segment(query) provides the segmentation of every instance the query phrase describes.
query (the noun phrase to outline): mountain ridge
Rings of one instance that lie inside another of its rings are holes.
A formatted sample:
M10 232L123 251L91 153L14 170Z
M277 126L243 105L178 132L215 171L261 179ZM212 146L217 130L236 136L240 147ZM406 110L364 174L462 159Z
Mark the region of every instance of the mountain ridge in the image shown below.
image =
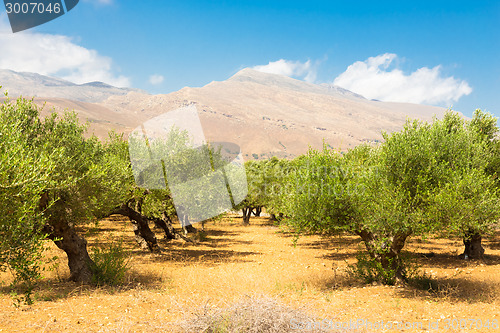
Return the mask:
M243 147L248 158L256 153L259 157L266 158L275 155L282 157L293 157L306 152L309 146L318 149L322 148L324 139L332 147L344 150L361 143L382 141L381 130L392 131L401 129L408 116L424 120L432 120L433 115L443 116L445 109L437 107L399 103L392 103L372 101L347 91L313 84L274 74L261 73L250 69L244 69L224 81L214 81L202 87L186 87L169 94L147 96L139 99L130 94L126 96L113 96L101 103L122 113L133 112L143 115L149 119L161 114L192 103L197 106L206 137L211 141L228 141L236 143Z
M444 108L416 104L373 101L339 87L331 85L318 85L275 74L262 73L251 69L243 69L224 81L214 81L202 87L185 87L169 94L149 95L136 90L111 95L107 86L93 85L94 94L108 97L97 102L80 101L59 97L37 97L34 102L46 101L48 109L53 108L59 112L65 109L74 109L82 120L89 121L91 130L101 137L106 137L109 129L127 134L147 120L187 105L194 104L197 108L206 139L213 142L220 141L233 142L241 147L246 159L267 158L274 156L292 158L306 152L309 148L322 149L324 141L332 148L345 150L360 144L382 141L381 131L391 132L401 129L408 117L429 121L444 114ZM75 85L74 90L84 95L86 87Z
M45 97L56 98L65 98L78 101L94 103L102 101L113 95L124 95L133 91L144 93L146 92L138 89L128 88L120 88L98 81L77 84L70 81L36 73L28 72L19 72L7 69L0 69L0 83L3 87L2 90L8 90L10 95L15 96Z

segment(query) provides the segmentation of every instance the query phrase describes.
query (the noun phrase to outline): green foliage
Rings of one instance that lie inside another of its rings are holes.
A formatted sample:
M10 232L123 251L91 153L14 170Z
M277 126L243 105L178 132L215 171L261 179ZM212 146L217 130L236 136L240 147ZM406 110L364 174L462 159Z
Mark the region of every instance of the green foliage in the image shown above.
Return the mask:
M46 236L41 231L45 221L45 217L38 209L40 194L46 188L54 186L52 175L57 173L57 166L55 162L62 154L60 149L48 149L47 144L34 142L43 125L38 121L38 110L32 102L22 99L12 102L7 98L0 106L0 198L2 204L0 208L0 270L10 269L14 277L13 285L23 281L26 291L26 301L30 303L30 296L33 284L40 276L40 265L42 258L42 252Z
M336 151L329 149L325 146L323 151L310 150L307 155L294 161L294 167L285 180L288 185L285 200L282 204L283 213L289 217L286 222L300 232L315 233L332 233L346 230L351 231L359 225L361 217L360 209L364 203L369 202L367 184L368 175L374 173L373 166L373 152L369 146L359 146L344 157Z
M389 268L383 267L380 261L370 256L367 252L359 251L356 257L357 261L356 263L347 265L347 273L349 277L367 284L370 284L374 282L381 283L385 285L395 285L398 281L397 271L393 267L404 267L405 273L405 278L407 283L412 286L422 290L436 290L437 286L436 281L432 279L429 275L425 273L413 258L412 259L408 253L402 253L400 256L389 259ZM394 265L395 259L400 261L399 265Z
M241 206L250 208L261 207L266 205L267 196L267 192L269 184L266 180L265 165L266 161L247 161L244 166L245 166L246 175L248 187L248 193L245 200Z
M288 177L293 167L292 162L274 157L270 160L250 161L245 162L245 169L248 188L248 193L244 201L234 207L236 209L240 209L245 208L252 209L260 207L265 207L268 213L277 215L283 212L284 206L287 200L286 196L288 192Z
M122 242L113 242L106 243L106 245L94 247L91 257L93 261L91 268L93 272L93 283L99 286L106 285L114 286L122 284L124 281L125 275L129 269L129 259L127 253L123 248Z
M376 259L371 257L365 252L359 252L357 256L356 255L357 263L353 264L347 266L347 272L350 277L365 282L363 283L369 284L373 282L379 282L385 285L394 285L397 281L396 271L391 268L387 268L383 267L381 263ZM390 266L392 266L392 262L397 259L392 257L389 261Z
M147 216L158 216L165 211L169 214L174 212L172 197L175 197L177 205L182 205L189 212L190 218L196 220L202 220L210 216L214 216L231 207L231 202L228 198L228 193L236 200L242 196L239 186L234 186L243 170L232 166L231 162L237 155L229 144L209 143L193 148L193 143L186 131L182 131L174 127L169 132L168 137L151 139L146 146L139 137L132 136L130 142L132 161L135 176L138 186L148 190L139 195L144 201L143 209ZM231 180L231 188L226 184Z
M442 120L435 119L432 124L409 120L401 131L384 135L385 142L376 148L366 145L359 146L342 155L325 147L322 152L313 150L294 161L295 168L285 180L288 186L288 193L282 207L287 218L285 222L291 226L300 234L305 232L324 233L347 231L360 235L365 243L369 257L360 257L355 273L366 280L375 280L390 284L406 271L399 254L407 238L412 235L425 235L433 232L462 236L471 230L482 233L494 229L500 216L500 202L495 171L498 151L496 147L496 121L490 116L477 111L472 121L466 122L457 113L447 112Z
M106 215L116 206L124 201L128 193L125 189L130 186L132 181L126 146L120 136L112 135L109 141L102 143L95 137L84 138L85 126L80 125L75 113L66 113L62 117L54 113L42 119L37 106L32 101L21 98L14 101L7 99L0 107L0 199L3 204L0 208L0 270L10 269L15 279L13 285L22 282L26 287L26 296L28 300L35 281L41 276L40 269L43 259L43 249L44 241L48 236L56 242L61 240L55 231L62 226L70 228L80 223L86 223Z
M54 113L43 122L43 131L36 141L47 143L49 149L61 149L63 154L55 161L58 173L51 176L57 185L49 191L49 197L57 203L46 210L46 214L50 216L52 220L63 219L73 224L85 223L99 217L106 216L110 210L126 200L128 194L126 190L132 181L129 163L126 159L125 146L119 136L111 136L108 142L102 143L94 136L87 139L82 138L86 127L79 124L75 113L67 113L61 117Z
M426 291L437 291L439 290L439 286L436 280L430 275L423 271L419 270L417 270L413 274L412 273L408 279L408 284L418 289Z
M386 141L383 146L383 161L387 178L391 187L399 191L408 209L406 214L410 217L404 225L408 229L420 234L444 230L458 234L466 229L466 225L475 229L485 231L493 225L498 216L498 195L491 176L486 171L488 164L492 157L487 140L483 140L477 128L484 117L476 112L473 120L467 124L457 113L448 112L442 120L435 120L432 125L413 122L406 125L403 131L385 137ZM493 130L487 126L488 134Z
M249 186L249 195L247 199L252 203L252 207L266 207L268 213L278 214L283 212L283 206L287 200L286 196L289 191L289 184L288 179L291 172L293 172L295 165L290 161L274 157L269 160L265 160L256 162L252 161L245 164Z

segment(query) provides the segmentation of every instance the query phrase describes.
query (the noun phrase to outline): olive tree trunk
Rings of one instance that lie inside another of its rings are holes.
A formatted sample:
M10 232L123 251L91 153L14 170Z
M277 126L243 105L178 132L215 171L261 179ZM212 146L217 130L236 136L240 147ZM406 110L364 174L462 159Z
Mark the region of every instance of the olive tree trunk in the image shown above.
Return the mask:
M68 264L70 271L70 280L72 281L84 283L90 283L92 280L93 273L91 269L93 262L90 257L87 250L87 241L76 232L76 230L65 221L59 220L60 221L53 222L45 228L45 231L51 230L48 233L48 237L53 240L57 247L65 251L68 259Z
M49 217L47 222L42 231L47 234L49 239L53 240L57 247L64 251L67 255L70 272L70 280L75 282L86 283L91 283L93 275L92 268L93 262L88 253L87 248L87 241L81 236L77 232L72 224L68 221L64 215L59 212L64 212L64 202L58 201L53 204L49 213ZM49 200L48 192L44 192L40 198L39 207L40 211L45 211L48 206Z
M176 233L174 227L173 229L173 224L171 218L165 213L167 212L163 212L162 217L163 218L155 218L157 217L152 218L153 221L156 227L163 230L165 233L165 238L168 239L175 239L176 237Z
M254 216L259 217L260 217L262 211L262 207L260 205L259 207L255 207L255 209L253 213L254 213Z
M135 238L138 243L144 250L148 250L152 252L157 252L161 251L158 244L156 237L154 233L149 227L149 222L148 218L127 205L128 204L124 204L116 209L111 213L115 214L119 214L128 217L133 225L134 235L135 233Z
M243 220L243 224L245 225L249 225L250 221L250 217L252 213L252 208L248 207L249 208L246 207L242 208Z
M279 213L278 216L276 214L272 213L270 215L270 219L275 222L281 221L283 219L284 215L283 213Z
M402 248L404 247L406 239L409 237L410 233L396 233L395 235L388 237L382 243L380 240L374 233L364 230L356 232L362 239L365 244L368 253L372 259L379 263L381 267L386 273L391 273L387 276L394 274L396 282L402 282L407 280L405 273L405 268L400 256Z
M463 239L464 247L465 245L464 252L460 256L461 258L466 259L482 259L485 251L482 245L482 236L477 232L469 231Z

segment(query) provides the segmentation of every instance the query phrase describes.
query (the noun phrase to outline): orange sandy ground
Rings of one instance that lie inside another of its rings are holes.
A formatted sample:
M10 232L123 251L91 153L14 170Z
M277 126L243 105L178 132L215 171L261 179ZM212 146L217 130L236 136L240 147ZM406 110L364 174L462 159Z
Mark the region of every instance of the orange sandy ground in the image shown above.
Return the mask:
M347 263L353 263L360 243L358 238L353 236L333 237L307 236L300 238L295 248L292 243L292 238L270 223L267 218L252 218L250 226L242 226L240 217L232 216L204 225L208 236L197 245L178 240L168 242L160 241L165 250L164 254L154 255L141 251L134 241L130 223L117 216L101 221L98 227L84 230L91 249L95 244L122 239L130 255L130 272L126 275L126 286L97 288L66 282L69 274L64 253L51 244L47 257L58 256L59 268L45 273L45 278L36 289L34 305L15 308L8 287L11 278L8 273L0 273L0 332L173 332L178 330L177 322L192 315L192 310L202 305L225 307L247 295L268 295L291 307L300 309L312 317L340 322L362 319L374 323L382 321L406 323L408 330L388 330L364 328L355 330L361 332L427 331L430 322L439 324L439 329L431 332L458 332L463 330L444 329L448 323L453 324L453 319L465 320L470 332L495 332L492 328L475 329L473 320L500 320L500 233L484 241L487 256L484 261L465 261L455 258L462 250L461 240L423 240L413 237L406 247L424 270L436 280L439 287L437 292L424 291L406 286L363 285L349 278L345 270ZM414 328L423 323L423 330ZM423 254L436 254L429 258Z

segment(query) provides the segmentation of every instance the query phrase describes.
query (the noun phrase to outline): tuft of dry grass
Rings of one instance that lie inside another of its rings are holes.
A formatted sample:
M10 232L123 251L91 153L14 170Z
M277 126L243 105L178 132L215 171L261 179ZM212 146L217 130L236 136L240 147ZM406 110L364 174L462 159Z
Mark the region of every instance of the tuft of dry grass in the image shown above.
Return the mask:
M195 309L190 313L185 315L187 318L178 323L181 329L187 333L197 332L212 333L279 333L296 332L299 327L302 332L326 332L321 326L320 321L312 318L301 311L297 310L285 305L275 298L264 295L248 295L224 308L212 307L208 303Z

